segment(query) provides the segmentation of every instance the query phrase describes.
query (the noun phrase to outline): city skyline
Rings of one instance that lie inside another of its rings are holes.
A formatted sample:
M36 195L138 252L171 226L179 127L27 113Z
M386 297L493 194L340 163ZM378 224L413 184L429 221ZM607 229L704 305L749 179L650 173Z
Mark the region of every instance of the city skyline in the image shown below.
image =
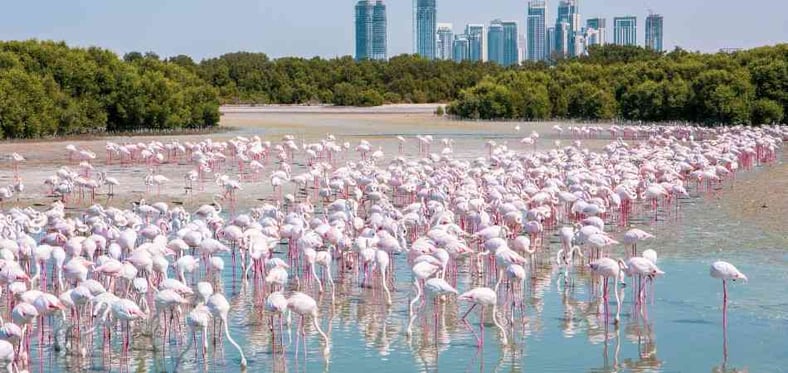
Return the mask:
M273 57L297 56L309 58L319 56L328 58L354 55L354 1L335 1L309 2L310 12L303 12L304 4L285 0L234 0L229 3L221 3L205 0L140 0L134 3L81 0L65 2L43 0L36 2L11 2L0 16L0 39L11 40L39 39L64 41L73 46L97 46L110 49L120 54L131 51L152 51L162 56L189 55L198 60L236 51L264 52ZM664 17L664 49L670 51L677 45L689 50L715 52L722 48L748 48L788 41L788 25L781 15L788 5L767 0L752 0L746 9L728 2L715 3L712 8L703 0L663 0L654 10ZM484 23L499 17L514 19L520 24L520 32L524 33L528 1L516 0L497 0L490 3L438 1L438 22L453 22L455 35L462 32L465 24ZM388 17L388 57L412 52L412 1L386 1ZM584 20L601 16L608 19L608 42L612 40L612 16L630 14L639 17L638 45L644 45L644 21L649 12L644 3L625 0L609 0L604 2L582 2L580 12ZM547 26L554 26L557 1L548 2ZM282 39L282 30L288 30L287 39ZM736 23L736 28L724 27Z

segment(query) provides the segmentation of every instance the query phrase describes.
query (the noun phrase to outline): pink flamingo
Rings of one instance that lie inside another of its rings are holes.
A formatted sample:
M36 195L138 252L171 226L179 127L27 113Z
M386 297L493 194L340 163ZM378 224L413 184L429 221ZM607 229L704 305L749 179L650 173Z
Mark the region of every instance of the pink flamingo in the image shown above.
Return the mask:
M463 293L458 296L457 300L468 301L474 304L465 313L461 319L469 329L475 334L466 319L467 315L477 306L481 307L479 319L480 334L477 338L478 347L482 349L484 341L484 310L486 306L492 306L492 310L493 322L500 331L502 336L502 342L505 346L508 343L505 329L503 327L499 322L497 318L497 296L494 290L484 287L478 287Z

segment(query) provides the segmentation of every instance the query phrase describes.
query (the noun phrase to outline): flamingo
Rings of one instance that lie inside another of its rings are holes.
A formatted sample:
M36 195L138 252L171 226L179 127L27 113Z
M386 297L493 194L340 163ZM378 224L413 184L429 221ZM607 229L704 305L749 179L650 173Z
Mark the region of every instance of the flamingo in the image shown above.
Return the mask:
M482 349L484 341L484 309L488 306L492 306L492 315L494 324L500 330L503 345L507 345L507 340L506 331L497 319L497 296L494 290L484 287L478 287L465 292L458 296L458 300L471 302L473 304L463 315L461 319L470 330L473 331L466 319L468 315L476 306L480 306L479 319L480 334L477 338L478 347Z
M299 325L301 337L305 339L304 320L305 316L311 316L315 328L324 340L325 346L323 350L323 355L327 357L329 353L329 340L327 336L320 327L318 320L318 313L317 304L313 298L306 294L299 292L294 292L287 300L287 308L299 315L301 319Z
M742 280L747 282L748 278L733 265L730 263L723 261L715 261L710 268L710 274L712 278L722 280L723 288L723 325L727 327L727 304L728 300L727 289L727 281L731 281Z
M226 337L230 342L238 351L241 358L240 365L242 369L245 369L247 365L247 361L241 348L230 335L229 330L228 313L229 315L230 305L226 298L220 293L213 293L208 299L206 305L211 314L215 317L219 317L222 323Z
M619 280L628 266L620 259L616 260L605 257L593 261L589 265L589 267L593 273L602 277L604 282L603 291L603 297L606 313L606 323L607 321L608 280L613 277L614 285L614 291L617 307L616 315L614 320L617 325L620 319L621 302L618 290L618 286Z

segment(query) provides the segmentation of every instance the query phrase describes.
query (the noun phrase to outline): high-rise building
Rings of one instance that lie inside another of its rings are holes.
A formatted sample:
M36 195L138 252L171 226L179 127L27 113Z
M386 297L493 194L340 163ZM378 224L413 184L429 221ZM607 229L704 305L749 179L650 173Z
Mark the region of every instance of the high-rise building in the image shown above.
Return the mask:
M371 58L377 60L387 60L387 23L386 6L382 0L377 0L373 8L372 23L372 53Z
M487 32L487 51L488 60L503 65L504 33L504 29L501 20L498 19L491 22Z
M436 56L436 50L437 42L436 38L437 24L436 17L437 13L436 6L436 0L414 0L414 17L415 49L416 53L428 59L434 59Z
M518 61L522 62L523 61L527 60L526 49L526 42L525 35L521 33L518 36Z
M554 32L554 39L555 45L553 53L556 54L556 57L570 57L570 47L571 49L570 40L571 30L570 26L568 22L561 22L556 25Z
M663 17L660 15L651 13L646 19L645 29L645 46L656 51L661 52L663 51Z
M449 23L438 23L437 30L437 54L436 58L440 59L449 60L453 59L453 55L452 51L454 39L453 36L453 25Z
M547 58L551 60L554 56L556 43L555 36L555 27L549 27L546 32L546 40Z
M614 17L614 44L619 45L637 45L637 18L634 16L627 16L623 17Z
M372 55L373 13L373 9L368 0L359 0L355 6L355 31L356 35L355 46L355 56L356 60L361 60L370 59Z
M601 34L599 30L589 27L584 30L584 40L586 52L587 52L589 47L593 45L603 45L600 39Z
M533 61L545 60L548 56L548 49L546 45L547 39L546 30L547 8L544 0L529 1L528 7L526 47L527 59Z
M472 61L488 61L487 54L485 28L484 24L468 24L465 33L467 35L469 43L469 59Z
M564 56L573 56L575 49L574 45L575 35L580 32L580 17L577 0L563 0L559 2L556 23L556 43L567 43L567 45L559 44L556 45L556 52L565 53ZM558 35L559 30L563 29L562 23L567 23L566 31L566 35Z
M586 47L585 30L580 31L582 32L575 33L573 43L569 43L574 47L574 51L571 54L574 56L581 56L585 55L587 50Z
M592 29L596 31L596 35L594 37L594 42L587 42L588 45L602 45L606 44L606 18L592 18L588 19L586 25L587 29Z
M355 52L356 60L363 60L367 59L384 60L387 58L387 28L386 7L381 0L377 0L374 4L369 0L360 0L355 4L356 54Z
M501 23L503 27L503 59L501 64L504 66L508 66L519 65L520 61L518 25L513 21L505 21Z
M453 43L452 54L453 52L453 60L456 62L461 62L469 59L469 52L470 48L469 39L467 34L461 34L459 35L455 35Z

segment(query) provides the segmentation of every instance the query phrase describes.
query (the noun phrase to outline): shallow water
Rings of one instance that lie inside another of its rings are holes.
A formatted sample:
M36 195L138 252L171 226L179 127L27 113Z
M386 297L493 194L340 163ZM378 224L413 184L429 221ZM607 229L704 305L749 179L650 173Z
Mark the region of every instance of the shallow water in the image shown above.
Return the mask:
M435 336L432 301L419 308L412 338L405 337L409 301L413 295L411 275L403 254L395 257L396 288L393 305L387 308L378 290L362 289L352 274L338 280L334 305L328 293L320 299L320 324L330 337L330 354L327 360L321 355L322 341L311 327L307 327L307 354L296 355L295 317L290 342L283 351L273 351L267 316L255 302L254 285L243 283L229 270L231 259L225 256L224 292L231 301L230 333L243 348L251 371L296 372L304 371L367 372L375 369L388 372L439 371L462 372L517 372L524 371L557 372L685 372L730 371L775 372L788 371L788 344L783 337L788 330L788 254L788 231L772 235L747 222L733 220L720 206L726 201L712 195L683 200L679 215L661 216L657 223L644 216L637 227L654 233L658 238L640 244L638 250L653 248L660 254L659 266L667 273L656 280L654 298L641 310L635 310L632 301L632 279L627 280L620 326L604 322L598 287L583 270L575 268L567 283L551 262L557 243L538 257L536 269L525 290L524 317L518 317L513 328L508 326L509 343L503 347L487 312L483 350L477 349L475 337L458 319L469 308L450 299L438 305L440 311L437 344ZM120 345L115 341L111 356L97 351L82 359L53 353L48 342L39 349L36 336L33 341L30 371L59 372L81 369L95 370L172 371L184 342L171 338L163 350L154 353L150 346L154 339L147 333L134 334L130 362L118 363ZM191 372L238 371L239 355L226 340L217 350L211 342L207 358L190 350L178 370ZM729 285L727 361L723 358L723 333L721 313L722 285L708 275L709 264L720 258L732 262L750 278L749 283ZM481 140L502 135L482 131L462 134L460 129L439 131L439 135L457 138L456 150L472 144L475 153L459 154L471 157L485 154ZM482 285L464 266L457 281L459 291ZM367 129L347 135L368 136L375 132ZM477 312L468 317L473 327L478 329ZM623 255L622 246L615 246L615 256ZM616 312L611 289L610 312ZM154 342L161 349L161 336L157 335ZM314 296L318 292L310 287L307 292ZM112 336L119 341L120 330Z
M331 306L330 295L321 299L320 323L331 337L331 352L327 363L321 355L322 343L311 330L308 334L308 356L295 357L295 340L281 352L273 353L267 319L253 305L252 289L233 279L231 270L224 273L225 293L232 296L231 333L243 347L249 361L249 371L311 371L366 372L373 368L399 372L422 371L456 371L505 372L531 370L549 372L581 371L684 372L718 371L723 363L723 347L721 313L721 284L708 276L708 266L712 261L723 258L734 263L750 277L750 283L730 285L727 370L732 371L781 372L788 363L784 334L788 325L788 296L784 290L788 282L788 261L785 254L785 237L771 237L744 222L731 221L716 205L720 203L711 196L682 203L680 218L648 224L647 229L655 231L657 238L640 245L639 249L654 248L660 253L660 267L668 273L657 280L654 300L646 305L647 321L633 309L631 288L625 289L621 325L617 329L612 322L606 327L599 313L598 292L584 272L574 270L568 287L544 255L535 276L527 285L525 305L526 323L514 327L514 335L504 349L491 322L486 327L484 350L478 350L473 335L458 322L458 307L453 299L441 306L439 342L435 347L431 305L425 305L415 323L414 334L410 340L404 335L411 280L402 255L396 257L397 283L393 306L388 308L369 290L361 290L354 279L347 278L337 289L335 306ZM166 346L164 358L150 351L150 336L135 335L130 368L135 371L171 371L180 348L174 339ZM234 349L225 341L223 357L210 346L207 362L201 357L195 361L193 350L184 355L183 371L237 371L239 359ZM43 365L30 367L35 371L64 371L80 367L96 370L118 369L117 362L103 361L99 352L86 361L54 355L46 347L43 351ZM470 275L460 273L459 290L469 289ZM34 342L32 359L37 362L38 349ZM470 316L471 323L476 327L476 316ZM611 294L611 313L616 309ZM117 344L112 357L119 357Z

